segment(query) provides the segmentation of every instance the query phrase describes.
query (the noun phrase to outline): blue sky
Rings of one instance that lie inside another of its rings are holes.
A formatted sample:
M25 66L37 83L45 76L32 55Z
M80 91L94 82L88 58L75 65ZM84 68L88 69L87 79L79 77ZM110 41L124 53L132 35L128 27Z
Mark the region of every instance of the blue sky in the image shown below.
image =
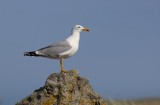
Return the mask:
M1 50L0 59L0 100L3 105L10 105L14 104L18 101L30 94L36 89L44 85L45 81L50 74L55 72L59 72L59 61L42 58L26 57L23 56L23 52L35 50L44 47L69 36L72 27L77 24L90 28L91 32L82 32L81 34L80 47L78 53L71 58L65 60L64 65L67 70L77 68L79 71L81 76L88 78L92 86L99 94L105 98L112 98L125 99L132 98L155 97L160 97L160 46L160 9L160 0L136 0L132 1L126 0L85 0L77 1L73 0L67 1L57 1L49 0L45 1L39 0L0 0L0 46Z

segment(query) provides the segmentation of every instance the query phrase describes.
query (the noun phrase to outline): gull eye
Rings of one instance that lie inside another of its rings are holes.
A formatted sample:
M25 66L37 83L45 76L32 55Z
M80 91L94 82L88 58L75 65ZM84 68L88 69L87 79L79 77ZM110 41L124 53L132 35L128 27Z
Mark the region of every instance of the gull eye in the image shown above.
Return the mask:
M78 28L81 28L79 25Z

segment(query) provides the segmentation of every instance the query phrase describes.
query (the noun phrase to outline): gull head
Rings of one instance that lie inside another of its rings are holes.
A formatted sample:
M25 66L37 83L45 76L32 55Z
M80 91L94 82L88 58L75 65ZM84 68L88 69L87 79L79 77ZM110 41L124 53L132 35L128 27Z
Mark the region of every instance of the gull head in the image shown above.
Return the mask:
M72 28L72 32L78 32L85 31L89 31L89 29L84 27L80 25L76 25Z

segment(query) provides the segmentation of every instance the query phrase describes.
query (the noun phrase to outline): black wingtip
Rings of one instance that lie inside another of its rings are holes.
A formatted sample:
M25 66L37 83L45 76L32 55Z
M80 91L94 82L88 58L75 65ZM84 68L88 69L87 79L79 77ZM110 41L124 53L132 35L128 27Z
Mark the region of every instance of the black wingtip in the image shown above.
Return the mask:
M39 56L34 52L36 51L31 51L33 52L26 52L25 51L24 56Z
M24 56L30 56L29 52L24 52Z

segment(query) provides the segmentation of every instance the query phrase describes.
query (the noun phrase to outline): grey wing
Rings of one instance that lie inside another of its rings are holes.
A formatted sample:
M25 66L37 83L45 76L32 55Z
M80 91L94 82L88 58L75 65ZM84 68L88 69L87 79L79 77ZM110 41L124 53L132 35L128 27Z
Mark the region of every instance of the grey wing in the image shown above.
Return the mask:
M70 50L68 49L72 49L71 48L70 44L66 41L62 41L58 42L54 44L47 47L42 48L38 50L38 53L42 56L50 58L55 58L59 55L57 54Z

